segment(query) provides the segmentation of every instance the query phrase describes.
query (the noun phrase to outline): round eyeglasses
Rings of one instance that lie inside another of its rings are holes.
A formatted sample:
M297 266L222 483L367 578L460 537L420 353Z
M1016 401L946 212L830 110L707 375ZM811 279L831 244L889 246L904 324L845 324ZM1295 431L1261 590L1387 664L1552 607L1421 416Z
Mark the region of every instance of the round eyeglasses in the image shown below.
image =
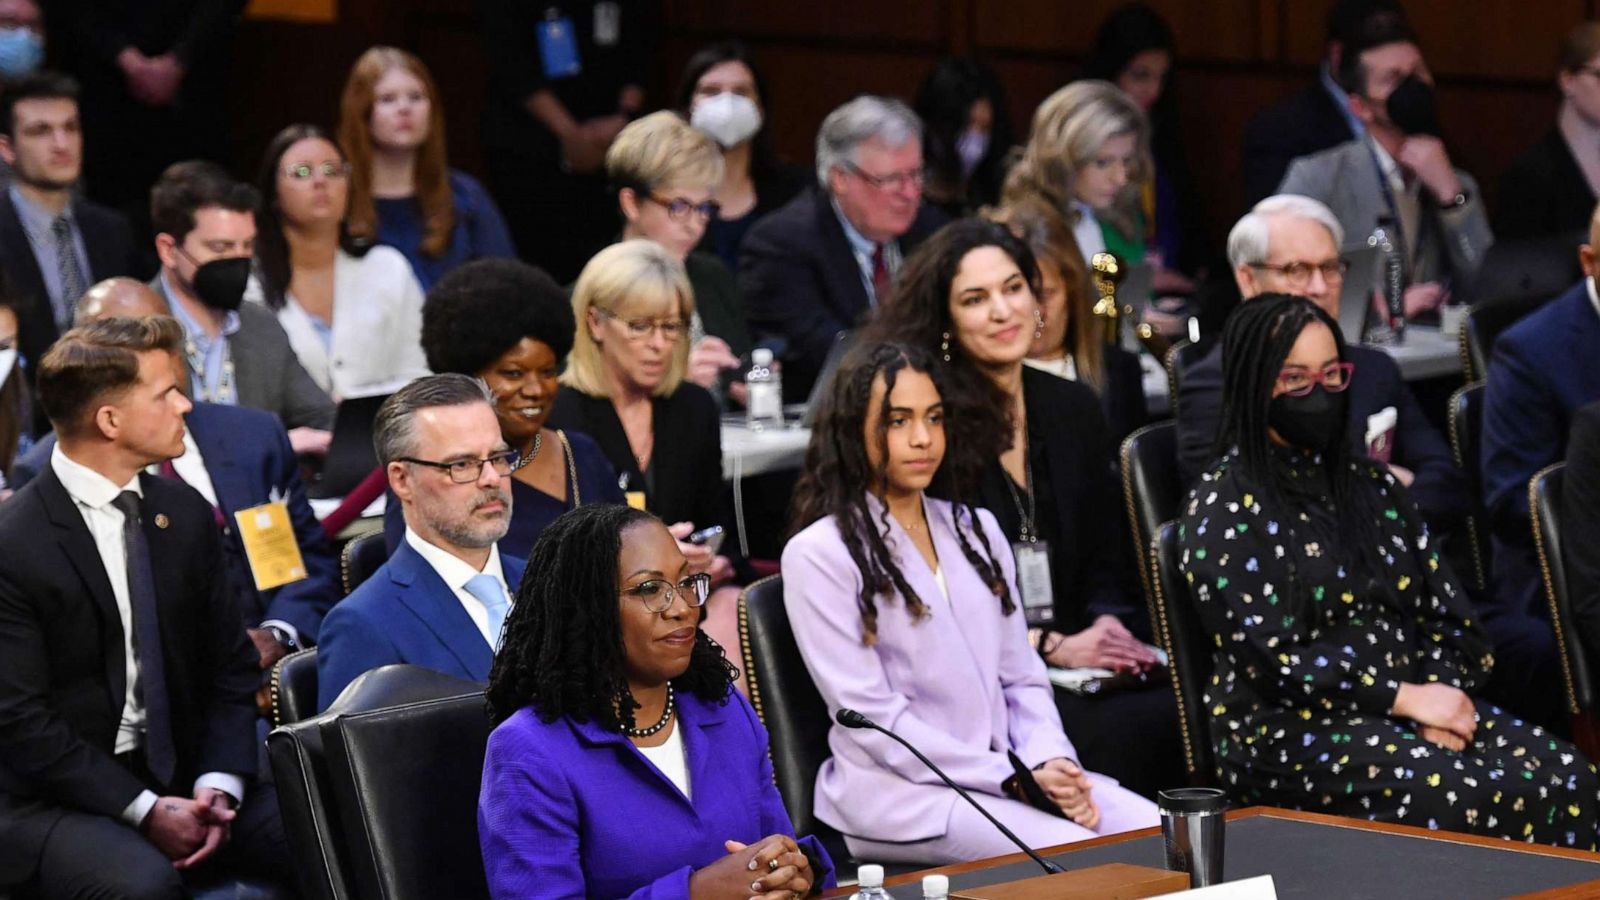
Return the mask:
M666 579L651 579L622 591L622 595L637 597L649 612L660 613L669 609L677 597L681 596L690 608L697 608L706 604L710 591L710 575L705 573L698 573L686 577L675 585Z

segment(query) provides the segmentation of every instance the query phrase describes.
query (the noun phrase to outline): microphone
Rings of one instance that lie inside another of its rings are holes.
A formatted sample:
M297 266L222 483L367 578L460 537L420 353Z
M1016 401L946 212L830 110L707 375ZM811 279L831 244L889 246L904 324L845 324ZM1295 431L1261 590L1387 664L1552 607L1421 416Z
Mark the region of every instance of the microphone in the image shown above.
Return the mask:
M848 708L841 708L835 712L835 721L842 726L853 729L863 728L878 731L900 744L978 811L1002 834L1025 853L1048 874L1056 874L1065 871L1062 867L1042 857L1019 838L951 779L936 765L915 747L896 733L874 722L859 712Z

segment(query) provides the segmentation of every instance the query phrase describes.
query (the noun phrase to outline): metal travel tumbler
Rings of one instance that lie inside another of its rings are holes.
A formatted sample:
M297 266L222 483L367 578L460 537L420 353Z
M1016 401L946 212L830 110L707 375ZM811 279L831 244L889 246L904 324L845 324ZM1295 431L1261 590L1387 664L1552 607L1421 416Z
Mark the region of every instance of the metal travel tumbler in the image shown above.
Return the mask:
M1170 870L1190 873L1192 889L1220 883L1223 879L1226 796L1221 789L1196 787L1165 790L1158 793L1166 857L1166 867Z

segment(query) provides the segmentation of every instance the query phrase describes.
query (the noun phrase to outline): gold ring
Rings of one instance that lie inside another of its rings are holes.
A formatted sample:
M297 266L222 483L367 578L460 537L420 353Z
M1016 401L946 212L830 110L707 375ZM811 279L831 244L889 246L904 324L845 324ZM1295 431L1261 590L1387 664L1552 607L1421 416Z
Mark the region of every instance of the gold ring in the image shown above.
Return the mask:
M769 860L767 867L770 872L774 872L780 867L777 858Z

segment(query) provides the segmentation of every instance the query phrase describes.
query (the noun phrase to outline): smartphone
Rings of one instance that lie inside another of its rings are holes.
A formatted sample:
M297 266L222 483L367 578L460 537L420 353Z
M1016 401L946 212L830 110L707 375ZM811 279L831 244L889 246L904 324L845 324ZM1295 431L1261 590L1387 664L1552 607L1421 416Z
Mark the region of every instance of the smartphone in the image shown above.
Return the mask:
M694 532L685 539L691 544L707 546L714 555L719 551L725 537L723 526L713 525Z

